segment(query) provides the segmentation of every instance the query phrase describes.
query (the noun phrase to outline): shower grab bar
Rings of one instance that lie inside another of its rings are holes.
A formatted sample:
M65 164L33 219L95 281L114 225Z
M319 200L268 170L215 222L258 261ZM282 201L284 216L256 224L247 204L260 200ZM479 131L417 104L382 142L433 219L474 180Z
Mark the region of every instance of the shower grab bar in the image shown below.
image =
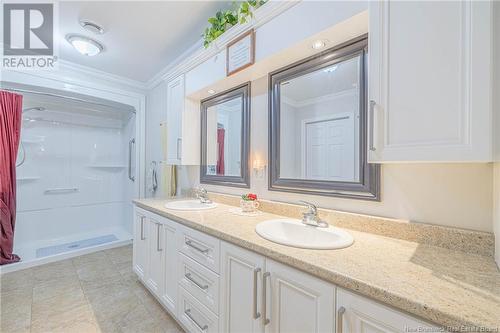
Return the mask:
M47 189L43 192L46 194L53 194L73 192L76 192L80 189L76 188L50 188L52 189Z
M132 146L135 146L135 138L132 138L129 142L129 150L128 169L128 178L133 182L135 181L135 177L132 174Z

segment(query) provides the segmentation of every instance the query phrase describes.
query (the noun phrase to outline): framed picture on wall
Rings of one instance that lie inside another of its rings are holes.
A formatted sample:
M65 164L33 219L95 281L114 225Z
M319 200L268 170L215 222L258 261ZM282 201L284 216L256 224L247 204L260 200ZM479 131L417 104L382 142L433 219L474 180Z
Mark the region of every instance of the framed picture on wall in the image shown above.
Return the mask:
M226 75L229 76L254 64L255 58L255 33L253 29L252 29L232 41L227 45L226 54Z

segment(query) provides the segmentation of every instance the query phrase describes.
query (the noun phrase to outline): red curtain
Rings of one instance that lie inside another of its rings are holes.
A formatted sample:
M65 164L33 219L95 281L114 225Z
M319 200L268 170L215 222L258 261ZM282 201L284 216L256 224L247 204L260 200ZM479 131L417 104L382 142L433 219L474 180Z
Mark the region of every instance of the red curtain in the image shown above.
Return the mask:
M4 91L0 91L0 191L0 265L16 262L20 260L19 256L13 254L13 248L14 230L16 215L16 161L20 137L22 114L22 96Z
M218 154L218 156L216 170L217 175L224 175L225 171L224 158L224 146L225 132L224 128L218 128L217 131Z

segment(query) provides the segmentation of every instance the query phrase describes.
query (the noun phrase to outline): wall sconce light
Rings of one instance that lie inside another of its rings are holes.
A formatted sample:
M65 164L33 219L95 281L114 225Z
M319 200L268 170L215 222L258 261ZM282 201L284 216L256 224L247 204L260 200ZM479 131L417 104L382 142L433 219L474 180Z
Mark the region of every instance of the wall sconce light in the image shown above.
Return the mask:
M258 178L264 178L266 173L266 165L264 160L260 158L261 157L257 154L255 154L253 159L252 166L253 171L255 176Z

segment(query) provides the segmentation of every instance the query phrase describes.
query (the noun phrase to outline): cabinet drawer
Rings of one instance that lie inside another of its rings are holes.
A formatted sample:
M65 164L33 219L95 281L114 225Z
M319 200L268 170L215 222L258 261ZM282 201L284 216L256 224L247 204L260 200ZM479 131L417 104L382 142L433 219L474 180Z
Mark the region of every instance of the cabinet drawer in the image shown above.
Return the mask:
M199 232L189 228L183 227L180 231L178 241L178 249L187 256L191 258L215 272L219 273L220 260L219 256L220 252L220 240L211 236Z
M192 259L181 253L178 257L179 284L198 300L217 315L219 311L219 275L206 268Z
M215 315L207 308L181 287L179 287L178 319L185 327L190 332L212 333L216 333L219 331L218 326L218 317Z

